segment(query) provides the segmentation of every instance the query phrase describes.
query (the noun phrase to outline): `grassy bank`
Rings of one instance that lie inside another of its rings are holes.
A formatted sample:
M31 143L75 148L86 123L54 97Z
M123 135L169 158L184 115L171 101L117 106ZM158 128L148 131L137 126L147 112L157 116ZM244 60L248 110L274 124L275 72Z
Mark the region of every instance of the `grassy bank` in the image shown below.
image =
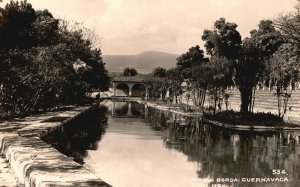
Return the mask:
M231 125L235 125L250 126L250 127L255 126L260 126L280 128L285 127L289 127L291 128L300 126L300 124L294 124L285 122L282 117L281 119L277 114L267 113L262 113L264 112L256 113L249 113L245 115L243 115L239 112L234 111L230 110L219 112L213 115L210 110L206 108L206 109L203 110L203 117L209 120L215 121ZM198 112L201 110L200 109L194 106L190 106L185 104L180 104L168 103L161 101L150 101L150 103L155 103L156 105L168 107L173 110L187 114L190 113Z
M234 110L229 110L227 111L223 111L218 113L214 115L207 113L203 113L203 117L207 119L224 123L232 125L237 125L254 126L258 126L277 127L299 127L299 125L290 123L284 122L284 120L278 116L274 114L268 113L250 113L243 115L239 112L233 111Z

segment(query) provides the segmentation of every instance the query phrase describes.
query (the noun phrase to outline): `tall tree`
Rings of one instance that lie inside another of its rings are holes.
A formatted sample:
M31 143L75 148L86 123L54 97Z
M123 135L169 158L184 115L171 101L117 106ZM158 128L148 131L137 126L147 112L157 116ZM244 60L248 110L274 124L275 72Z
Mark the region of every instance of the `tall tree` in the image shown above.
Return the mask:
M175 99L175 102L178 103L178 97L182 92L181 86L184 80L182 75L181 74L180 70L177 68L172 68L167 71L167 80L170 86L170 91L172 95Z
M250 111L252 100L252 90L256 83L259 75L263 69L263 62L273 54L281 44L281 42L278 31L276 31L270 20L264 20L260 22L258 30L251 31L251 38L245 38L242 43L240 33L236 30L237 24L226 22L223 17L215 22L213 31L205 30L202 39L206 42L205 44L208 54L218 57L225 57L230 63L230 73L233 78L233 82L238 85L241 97L241 105L240 112L244 114Z
M204 45L209 55L219 57L225 57L230 61L234 61L238 59L239 55L239 50L240 52L242 42L240 33L237 30L237 24L228 22L226 22L225 18L221 18L215 22L214 25L214 29L212 30L204 30L202 37L202 41L203 39L206 43Z
M1 9L1 13L0 15L1 19L0 28L0 48L10 49L11 48L24 48L36 46L37 42L37 39L35 31L33 28L33 24L36 18L36 13L29 2L28 4L26 0L21 2L17 1L11 1L6 5L4 9Z
M199 45L194 46L196 47L191 47L188 51L177 58L177 64L176 64L179 69L185 69L194 67L201 64L201 62L203 62L204 55L204 51L200 49Z
M44 10L42 11L38 10L37 12L36 10L36 18L33 24L33 26L37 35L38 45L41 46L52 45L58 43L59 31L59 20L53 17L53 16L48 10Z
M205 46L207 53L211 56L212 62L210 65L212 73L212 89L210 89L214 99L214 110L215 112L217 102L221 101L222 96L225 92L224 91L227 85L232 85L235 80L232 79L235 71L235 67L239 60L239 56L241 51L242 43L241 36L237 29L237 24L229 22L226 22L225 18L221 18L214 23L214 30L204 30L202 38L205 42Z
M184 94L188 102L191 97L194 101L194 104L198 106L199 102L198 102L200 95L201 90L202 91L198 84L198 80L196 80L202 78L200 77L193 76L199 72L194 70L196 69L200 69L197 67L199 67L203 64L208 61L208 58L204 58L204 52L198 45L191 47L188 51L177 58L176 71L178 71L178 75L176 76L181 77L181 78L185 83L185 85L182 91L186 91L185 92ZM181 86L180 89L182 89Z
M281 37L279 32L274 28L272 20L261 20L258 26L258 30L252 30L250 38L244 38L242 48L240 51L240 57L235 66L236 76L235 74L235 79L238 85L241 96L241 112L246 113L250 111L252 106L253 93L253 89L257 83L258 80L264 70L265 66L264 62L275 52L282 43Z
M266 65L265 76L264 78L268 79L274 83L276 87L276 91L278 111L278 116L283 118L287 110L287 106L291 93L288 93L287 88L289 85L300 80L300 64L298 60L297 61L298 55L298 47L294 44L286 43L280 46L280 47L272 56L267 62Z
M92 47L91 39L87 36L84 28L77 27L71 30L65 21L54 18L50 12L46 10L42 11L35 11L29 3L26 1L16 2L12 1L0 10L0 81L0 107L8 112L12 114L26 114L42 110L46 110L62 104L73 104L81 102L85 92L93 89L104 90L108 90L110 79L101 56L101 51Z
M296 44L298 47L299 49L300 41L300 0L298 0L298 3L294 12L291 12L287 14L284 14L275 19L274 24L280 31L282 35L282 37L287 43Z

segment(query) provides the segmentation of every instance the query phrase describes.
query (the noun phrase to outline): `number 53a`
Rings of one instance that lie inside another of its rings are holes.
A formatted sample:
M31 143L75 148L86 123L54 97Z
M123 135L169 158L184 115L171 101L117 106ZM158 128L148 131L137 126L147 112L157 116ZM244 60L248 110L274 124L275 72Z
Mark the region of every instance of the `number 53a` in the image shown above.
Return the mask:
M272 172L273 175L285 174L283 175L287 174L285 170L279 170L273 169Z

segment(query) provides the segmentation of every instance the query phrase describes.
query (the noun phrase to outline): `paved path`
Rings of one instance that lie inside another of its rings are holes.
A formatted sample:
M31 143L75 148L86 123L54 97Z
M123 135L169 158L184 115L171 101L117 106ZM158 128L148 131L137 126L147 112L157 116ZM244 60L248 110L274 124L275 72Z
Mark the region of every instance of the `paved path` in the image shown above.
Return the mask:
M0 186L10 187L15 187L20 186L22 185L18 185L17 178L16 178L14 173L12 173L12 171L9 165L7 160L5 159L4 155L0 154Z
M65 111L50 112L28 117L21 119L17 119L12 122L8 122L0 123L0 186L21 186L20 184L24 184L25 187L34 186L110 186L81 165L80 165L73 161L73 159L62 154L44 142L39 138L40 134L49 130L50 129L61 125L61 120L67 121L83 113L88 110L89 106L85 106L81 107L71 108L69 110Z

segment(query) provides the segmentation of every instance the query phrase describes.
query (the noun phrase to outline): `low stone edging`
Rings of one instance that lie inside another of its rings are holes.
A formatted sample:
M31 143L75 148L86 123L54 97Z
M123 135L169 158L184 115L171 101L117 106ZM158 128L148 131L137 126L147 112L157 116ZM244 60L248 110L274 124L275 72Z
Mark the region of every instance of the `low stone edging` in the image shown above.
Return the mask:
M288 130L300 130L300 126L298 127L278 127L260 126L256 126L234 125L221 122L207 119L206 118L202 118L203 121L210 124L221 127L229 129L239 130L256 131L269 131ZM138 101L139 103L144 104L147 106L148 106L162 110L167 110L174 113L186 116L195 117L202 117L203 115L203 114L198 112L194 113L187 113L175 110L170 107L165 106L149 102L142 101Z
M202 112L192 112L194 113L189 112L185 112L179 111L174 109L174 107L170 107L161 105L158 104L145 101L137 101L137 102L145 105L151 107L156 108L160 110L170 111L170 112L178 114L185 116L194 117L200 117L202 116Z
M58 116L68 116L69 118L63 122L42 123L43 116L29 117L27 122L26 118L19 124L21 125L31 121L33 123L14 132L8 133L0 133L0 150L1 152L9 162L11 168L19 180L27 187L32 187L39 186L37 187L50 186L110 186L88 170L83 166L73 161L73 159L62 154L48 144L44 142L38 137L41 133L60 126L64 123L77 117L88 111L90 107L79 107L69 111L65 111L58 114ZM54 116L48 115L49 118Z
M286 130L300 130L300 127L277 127L259 126L251 126L237 125L233 125L221 122L211 120L204 118L203 117L203 121L210 124L221 127L230 129L239 130L263 131L269 131Z

